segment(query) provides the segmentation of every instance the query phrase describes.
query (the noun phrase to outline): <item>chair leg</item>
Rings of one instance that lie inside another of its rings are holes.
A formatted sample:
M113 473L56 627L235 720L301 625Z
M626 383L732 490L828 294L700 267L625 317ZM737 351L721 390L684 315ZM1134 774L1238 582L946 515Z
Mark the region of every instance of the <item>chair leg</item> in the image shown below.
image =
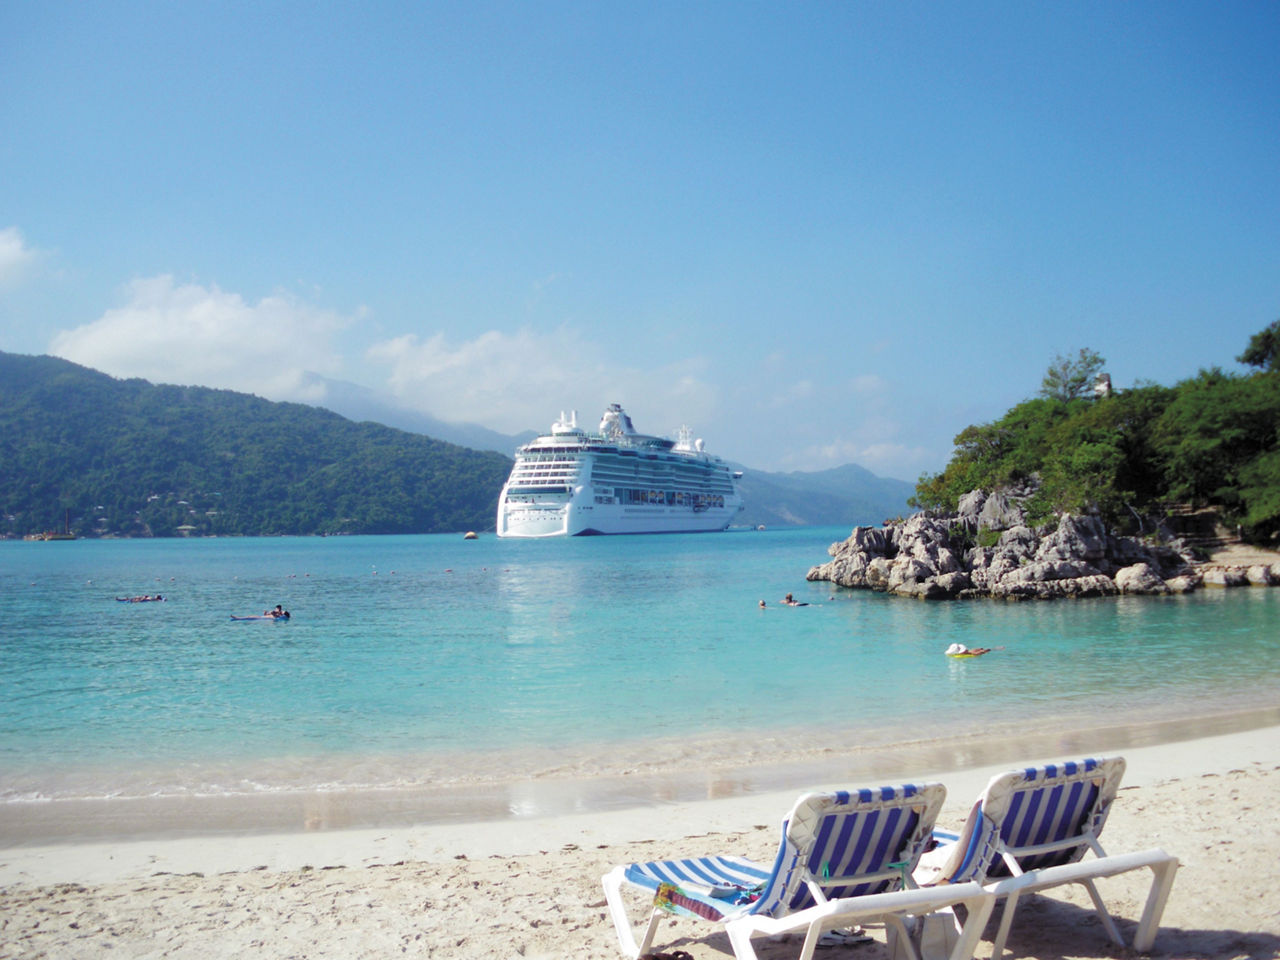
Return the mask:
M900 949L905 953L909 960L922 960L911 939L910 932L905 922L901 916L893 914L885 917L885 926L893 930L897 941L900 945Z
M977 947L995 904L995 897L985 897L977 903L970 902L966 904L964 923L960 929L960 935L953 949L949 960L973 960ZM999 960L999 956L993 953L993 960Z
M1152 947L1179 863L1174 857L1152 865L1153 881L1134 941L1134 949L1139 952L1148 952Z
M736 960L758 960L757 955L751 942L751 930L744 925L729 923L725 928Z
M1095 883L1091 878L1081 881L1088 891L1095 907L1097 913L1102 921L1110 939L1119 946L1126 946L1125 942L1098 891Z
M1005 945L1016 909L1019 893L1015 891L1007 896L1004 905L1000 924L996 938L993 945L992 960L1002 960Z
M652 943L661 919L665 915L663 911L655 907L651 912L640 943L638 953L643 954L649 952Z
M655 908L650 915L641 940L637 943L631 921L627 913L622 894L623 875L616 869L602 878L606 899L622 953L633 960L649 950L660 920L661 912Z
M805 939L798 960L811 960L818 943L822 936L823 932L819 923L812 923L806 932Z

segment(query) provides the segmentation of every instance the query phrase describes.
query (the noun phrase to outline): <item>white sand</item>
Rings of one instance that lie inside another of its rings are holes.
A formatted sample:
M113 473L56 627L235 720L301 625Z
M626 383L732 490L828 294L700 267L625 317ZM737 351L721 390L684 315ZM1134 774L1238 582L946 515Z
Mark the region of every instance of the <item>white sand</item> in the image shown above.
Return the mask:
M39 957L314 958L450 957L505 958L619 957L598 878L617 862L721 852L740 853L768 861L777 843L777 825L797 791L578 816L394 829L20 847L0 851L0 958ZM1200 740L1124 750L1129 772L1102 839L1110 853L1161 846L1183 861L1153 954L1174 957L1242 958L1280 957L1280 730L1276 727ZM1018 956L1052 959L1126 956L1108 942L1082 891L1033 899L1020 907L1009 948ZM1012 766L1083 755L1074 751L937 776L950 791L941 824L956 827L990 775ZM685 949L698 960L729 955L728 942L708 924L672 919L664 928L655 949ZM1101 890L1129 935L1145 898L1146 876L1135 875L1103 881ZM883 958L882 946L823 949L826 960ZM799 941L761 942L761 958L795 956Z

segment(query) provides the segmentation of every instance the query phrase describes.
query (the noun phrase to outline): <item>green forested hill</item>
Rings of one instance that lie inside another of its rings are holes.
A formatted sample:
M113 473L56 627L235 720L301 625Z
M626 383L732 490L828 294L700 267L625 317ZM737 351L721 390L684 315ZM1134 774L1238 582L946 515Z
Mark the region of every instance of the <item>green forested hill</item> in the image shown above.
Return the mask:
M120 380L60 359L0 353L0 535L19 535L62 527L69 511L71 531L80 536L135 536L441 532L493 529L498 494L512 461L497 453L483 453L371 423L355 423L330 412L299 404L277 403L230 391L152 384L140 379Z
M1279 320L1255 335L1238 361L1258 369L1246 375L1230 374L1215 366L1171 387L1149 384L1111 393L1092 389L1103 359L1084 349L1077 360L1059 357L1046 375L1040 396L1019 404L993 423L968 427L955 438L956 452L942 473L920 478L913 504L927 508L953 510L961 496L973 489L993 490L1034 479L1038 490L1030 502L1032 521L1041 522L1056 512L1095 513L1119 527L1138 522L1139 513L1158 517L1173 502L1215 508L1251 540L1271 542L1280 537L1280 324Z

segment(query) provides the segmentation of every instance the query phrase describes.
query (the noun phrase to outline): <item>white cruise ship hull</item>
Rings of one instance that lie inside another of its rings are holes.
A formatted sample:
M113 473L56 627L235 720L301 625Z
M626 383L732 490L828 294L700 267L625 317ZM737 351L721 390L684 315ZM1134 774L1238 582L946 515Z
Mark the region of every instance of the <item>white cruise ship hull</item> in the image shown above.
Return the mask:
M536 501L508 502L505 497L499 503L497 530L498 537L521 537L525 538L663 533L717 532L727 529L740 508L740 500L722 507L716 506L695 512L692 508L650 504L594 504L594 497L584 490L572 496L540 498Z
M683 428L680 443L635 433L621 407L613 403L606 412L598 434L578 429L575 418L558 420L551 432L517 449L515 463L498 501L496 528L498 537L542 538L551 537L724 531L742 507L735 474L718 458L705 453Z

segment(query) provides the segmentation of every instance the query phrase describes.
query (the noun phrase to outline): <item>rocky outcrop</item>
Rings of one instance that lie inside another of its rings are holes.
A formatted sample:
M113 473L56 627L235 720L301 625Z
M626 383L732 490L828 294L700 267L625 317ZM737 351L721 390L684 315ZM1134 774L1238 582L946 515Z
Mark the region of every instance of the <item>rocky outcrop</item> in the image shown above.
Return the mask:
M924 599L987 597L1010 600L1188 593L1204 585L1280 584L1280 568L1260 566L1237 568L1199 565L1188 546L1177 540L1163 543L1114 534L1097 516L1062 515L1056 523L1033 529L1027 525L1023 502L1030 491L1013 490L989 494L976 490L962 498L954 515L919 514L884 527L855 527L848 539L829 547L830 561L810 569L806 579Z
M1169 585L1149 563L1141 562L1118 570L1114 579L1118 590L1123 593L1152 594L1170 592Z

